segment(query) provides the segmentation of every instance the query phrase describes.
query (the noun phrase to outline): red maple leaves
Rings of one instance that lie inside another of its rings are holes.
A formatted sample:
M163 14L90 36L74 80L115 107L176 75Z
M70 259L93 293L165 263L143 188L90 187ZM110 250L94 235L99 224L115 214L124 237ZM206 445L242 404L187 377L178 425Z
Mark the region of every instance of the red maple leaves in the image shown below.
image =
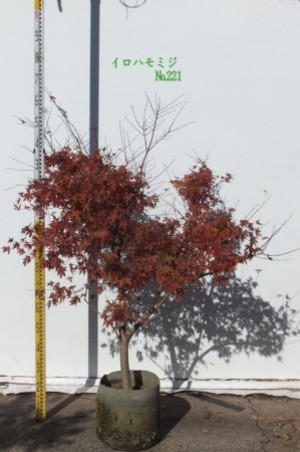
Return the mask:
M89 273L91 281L98 281L98 294L108 287L116 292L116 299L103 310L103 317L106 324L115 325L119 322L138 322L138 317L129 301L131 292L136 292L152 280L156 281L162 295L178 298L193 284L200 284L204 277L212 277L216 283L224 283L239 264L245 262L261 252L258 242L260 231L259 225L244 219L236 223L233 217L233 209L226 208L218 195L222 184L230 181L232 176L216 177L205 164L197 164L183 177L171 182L184 202L185 210L181 217L169 216L155 217L150 215L151 209L157 206L159 199L157 195L149 194L150 187L145 174L139 168L133 169L125 164L117 164L112 155L107 151L100 151L91 156L79 151L74 152L68 147L45 157L45 178L30 181L24 191L20 193L16 205L17 209L28 209L47 214L45 229L37 230L38 226L30 225L23 227L20 240L10 239L8 245L3 247L3 251L9 253L13 248L22 256L24 264L28 264L34 256L35 249L45 248L44 266L55 273L62 282L49 282L50 291L49 304L56 304L68 299L74 305L85 296L85 291L80 292L73 281L73 275ZM156 309L154 304L149 311L148 318ZM143 314L143 323L148 315Z

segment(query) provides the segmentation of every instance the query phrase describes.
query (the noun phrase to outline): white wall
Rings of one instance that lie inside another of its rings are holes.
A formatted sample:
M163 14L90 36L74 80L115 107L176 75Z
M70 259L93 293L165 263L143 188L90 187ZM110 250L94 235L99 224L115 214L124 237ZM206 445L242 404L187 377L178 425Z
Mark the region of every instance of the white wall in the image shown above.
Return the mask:
M233 185L225 191L227 198L243 216L270 195L270 199L259 213L268 233L292 214L292 218L273 241L270 251L280 253L300 246L299 232L300 220L299 196L300 134L300 57L299 53L300 31L300 5L292 0L149 0L142 8L130 10L127 20L125 10L117 0L101 0L101 82L100 95L101 117L100 126L101 144L107 143L114 147L120 146L119 121L130 114L131 104L141 113L145 101L144 90L151 96L158 95L165 103L182 94L188 102L181 120L196 122L180 131L154 151L157 170L174 159L172 171L180 176L189 166L192 160L186 155L195 153L205 158L208 154L211 167L220 173L231 172L236 176ZM13 2L2 2L0 18L0 53L1 145L1 242L16 234L22 225L32 220L13 211L12 204L20 187L10 188L25 183L31 172L7 170L7 167L26 169L10 157L31 163L31 155L19 144L32 148L33 130L20 126L14 115L33 117L33 4L17 0ZM59 12L55 1L46 0L46 86L68 112L70 119L84 135L88 129L89 57L89 3L85 0L63 0L63 14ZM1 273L0 332L0 376L34 376L34 337L33 268L23 268L16 256L0 256ZM47 311L47 371L49 376L78 377L87 376L87 306L71 307L65 305ZM289 339L280 362L275 358L266 358L256 355L234 357L229 365L212 353L207 356L206 365L199 366L198 378L220 378L299 379L299 339ZM255 275L255 269L263 269L259 278L258 294L275 306L279 304L278 294L288 294L293 298L292 305L299 310L299 272L300 256L299 252L274 262L256 260L241 271L241 276ZM177 57L176 69L182 72L182 82L155 82L154 70L146 67L112 67L115 57L139 60ZM106 339L101 333L99 348L99 374L117 368L119 362L100 346ZM162 355L154 362L144 357L143 365L164 376L165 359ZM51 120L56 121L54 112Z

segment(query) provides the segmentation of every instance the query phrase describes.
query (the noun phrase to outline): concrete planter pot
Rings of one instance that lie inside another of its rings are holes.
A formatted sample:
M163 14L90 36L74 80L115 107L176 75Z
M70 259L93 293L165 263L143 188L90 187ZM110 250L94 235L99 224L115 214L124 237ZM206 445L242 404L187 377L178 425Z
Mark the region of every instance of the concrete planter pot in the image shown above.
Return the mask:
M154 374L147 371L131 371L131 379L134 389L130 390L119 389L120 379L120 372L114 372L103 377L100 382L97 394L96 419L96 429L98 437L106 444L114 449L126 451L139 451L151 447L159 441L159 378Z

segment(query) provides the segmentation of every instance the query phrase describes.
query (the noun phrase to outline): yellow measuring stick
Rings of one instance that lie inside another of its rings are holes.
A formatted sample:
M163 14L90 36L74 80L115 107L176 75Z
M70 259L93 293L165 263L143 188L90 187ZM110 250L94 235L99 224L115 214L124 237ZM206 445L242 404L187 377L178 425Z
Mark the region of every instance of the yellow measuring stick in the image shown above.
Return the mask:
M40 9L44 7L43 2L44 4L43 0L35 0L35 9Z
M45 270L43 266L44 253L44 249L35 249L35 335L36 349L35 353L36 359L36 415L37 419L42 420L46 419L46 377L45 354ZM35 225L41 233L44 228L44 221L36 221Z
M44 177L44 0L34 0L34 25L35 29L34 38L34 137L34 179L40 179ZM46 363L45 324L45 269L43 265L44 254L45 250L43 248L35 249L35 350L36 366L35 370L36 376L36 419L41 420L46 419ZM35 212L35 216L34 220L36 231L36 235L42 233L45 227L44 218L40 213Z

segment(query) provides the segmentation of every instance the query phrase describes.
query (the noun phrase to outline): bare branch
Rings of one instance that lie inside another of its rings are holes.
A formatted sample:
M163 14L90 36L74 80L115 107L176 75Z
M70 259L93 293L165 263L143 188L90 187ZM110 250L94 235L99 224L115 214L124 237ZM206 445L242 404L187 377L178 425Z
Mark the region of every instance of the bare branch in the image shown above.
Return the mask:
M143 1L139 4L138 5L138 0L136 0L136 4L134 5L129 5L127 1L123 0L119 0L120 3L127 8L129 8L133 9L138 8L144 5L147 1L148 0L141 0Z
M143 150L141 162L139 167L141 172L144 170L146 164L151 150L158 145L161 141L170 137L172 133L177 131L184 127L191 124L191 122L176 126L176 123L187 103L181 100L183 96L182 94L165 105L161 105L161 100L155 95L154 101L150 99L149 95L145 92L146 101L143 113L142 120L139 120L135 108L131 106L132 119L125 117L125 121L133 128L138 135L134 140L134 142L139 135L143 141ZM120 133L124 151L125 140L124 139L124 132ZM168 116L170 119L169 124L166 123ZM138 156L134 153L135 158Z
M4 191L8 191L18 187L26 187L26 185L24 184L17 184L15 185L10 187L4 190Z
M76 144L77 149L83 151L88 154L86 147L77 129L72 123L69 118L68 119L67 113L57 102L55 97L51 95L48 91L47 95L48 94L50 100L54 105L58 111L62 120L64 125L65 125L66 131L69 135L68 139L69 141L72 136L72 138Z
M19 145L21 148L32 154L34 152L27 146L23 145Z
M10 155L10 159L11 159L16 162L28 167L28 168L33 169L33 165L31 165L23 161L17 159L11 156Z
M4 168L7 170L9 170L23 172L28 172L33 170L31 169L32 170L28 169L24 169L9 167Z
M147 322L156 312L169 298L170 300L170 294L165 294L157 303L153 302L152 306L151 306L143 317L143 319L135 323L134 326L130 332L128 333L127 337L128 343L133 336L143 324Z

